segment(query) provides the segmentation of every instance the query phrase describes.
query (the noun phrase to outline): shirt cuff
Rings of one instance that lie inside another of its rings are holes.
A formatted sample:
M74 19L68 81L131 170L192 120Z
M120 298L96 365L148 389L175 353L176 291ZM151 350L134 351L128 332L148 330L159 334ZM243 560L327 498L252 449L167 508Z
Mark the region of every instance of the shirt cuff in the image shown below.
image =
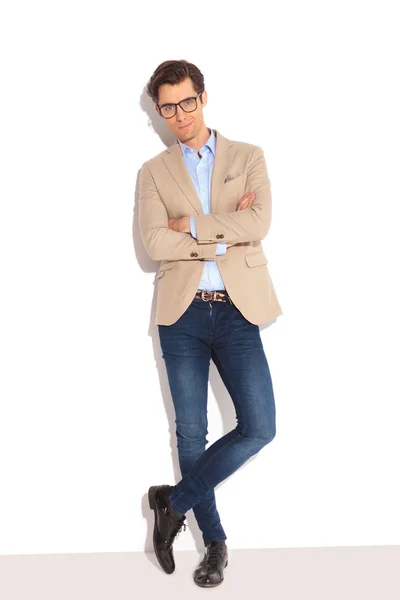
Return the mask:
M216 246L216 255L221 255L226 254L227 247L227 243L217 243Z
M194 215L190 216L190 228L192 237L196 238L196 230L194 222Z

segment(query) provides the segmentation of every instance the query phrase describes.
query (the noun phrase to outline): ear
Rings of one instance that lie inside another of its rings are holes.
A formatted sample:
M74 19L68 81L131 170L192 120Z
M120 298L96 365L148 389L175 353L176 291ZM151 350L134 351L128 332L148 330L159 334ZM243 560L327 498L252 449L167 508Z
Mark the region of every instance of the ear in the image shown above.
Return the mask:
M161 118L161 115L159 109L157 105L155 105L156 111Z
M201 95L202 105L202 107L206 106L207 102L207 94L206 90L204 90Z

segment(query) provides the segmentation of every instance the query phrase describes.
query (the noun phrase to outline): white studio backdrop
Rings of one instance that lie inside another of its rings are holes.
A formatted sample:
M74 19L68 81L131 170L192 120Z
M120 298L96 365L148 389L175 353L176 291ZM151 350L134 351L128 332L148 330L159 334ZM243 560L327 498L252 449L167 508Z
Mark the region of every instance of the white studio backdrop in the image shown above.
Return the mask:
M23 554L140 551L151 549L153 514L147 503L148 486L179 481L173 409L155 324L154 274L158 267L143 248L138 227L138 178L141 164L172 143L144 89L154 69L164 60L186 58L203 70L208 94L205 123L227 137L260 145L265 153L272 187L273 217L270 232L263 245L284 315L261 332L273 379L277 412L277 435L273 442L216 488L218 507L231 549L400 544L398 464L400 297L398 280L399 236L399 84L396 76L399 42L394 2L206 2L186 8L178 4L165 14L165 3L80 2L3 2L0 17L1 95L1 208L0 221L1 279L0 554ZM212 364L209 399L209 443L236 426L232 402ZM188 513L189 528L175 541L175 550L191 549L202 542L192 511Z

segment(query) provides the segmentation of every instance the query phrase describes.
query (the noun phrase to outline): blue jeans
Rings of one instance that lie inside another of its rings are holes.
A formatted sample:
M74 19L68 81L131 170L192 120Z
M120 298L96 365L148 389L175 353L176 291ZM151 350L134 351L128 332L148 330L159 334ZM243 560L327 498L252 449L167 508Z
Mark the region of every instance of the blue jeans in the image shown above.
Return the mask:
M176 322L171 325L158 325L159 337L175 411L176 434L179 461L182 478L170 491L170 503L177 512L183 514L192 508L206 545L213 540L218 541L227 539L217 511L214 488L272 440L276 432L274 395L270 372L260 336L259 326L249 322L228 298L226 302L210 301L195 298ZM206 449L207 439L207 397L210 359L212 359L233 401L236 413L237 426Z

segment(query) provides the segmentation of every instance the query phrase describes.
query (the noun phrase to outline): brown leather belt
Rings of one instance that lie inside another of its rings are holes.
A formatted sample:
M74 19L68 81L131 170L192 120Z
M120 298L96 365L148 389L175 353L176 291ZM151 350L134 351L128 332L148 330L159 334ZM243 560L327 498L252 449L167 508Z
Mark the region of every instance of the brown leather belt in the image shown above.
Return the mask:
M229 296L226 292L222 291L218 291L198 290L197 291L194 297L202 299L204 301L222 301L226 302L228 300L232 305L232 302Z

